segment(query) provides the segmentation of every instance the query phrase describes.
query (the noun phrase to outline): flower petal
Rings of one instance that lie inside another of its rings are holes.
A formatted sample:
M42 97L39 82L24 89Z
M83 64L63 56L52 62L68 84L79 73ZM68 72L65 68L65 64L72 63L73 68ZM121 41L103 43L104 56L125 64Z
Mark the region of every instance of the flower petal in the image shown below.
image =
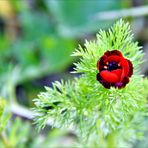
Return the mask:
M111 87L111 83L108 82L102 79L102 77L101 77L99 72L96 76L97 80L106 88L109 89Z
M126 59L128 61L129 67L129 71L128 76L131 77L133 73L133 68L134 70L133 65L130 60Z
M111 83L115 83L118 82L119 78L117 74L116 74L109 71L105 70L101 72L100 73L101 77L106 81Z
M122 79L126 76L128 76L129 72L129 65L127 60L123 58L122 58L120 63L122 68L122 72L120 81L122 81Z
M122 53L120 51L116 50L112 50L111 52L110 50L110 54L113 55L117 55L122 57Z
M122 57L122 53L120 51L116 50L111 50L113 51L107 51L103 54L106 55L108 58L108 56L117 55Z
M121 65L124 70L126 76L127 74L128 76L129 70L129 65L127 60L126 59L122 59L121 61Z
M118 89L123 88L129 83L129 78L128 77L124 77L122 81L123 82L119 82L115 83L115 87L120 88Z
M117 70L112 70L111 73L113 73L117 75L119 78L121 76L122 70L120 69L115 69Z
M100 71L103 67L105 63L104 64L104 60L108 57L105 55L104 55L98 60L97 65L97 69Z
M120 62L121 58L122 57L115 55L111 55L113 56L109 56L109 57L105 59L104 63L109 62Z

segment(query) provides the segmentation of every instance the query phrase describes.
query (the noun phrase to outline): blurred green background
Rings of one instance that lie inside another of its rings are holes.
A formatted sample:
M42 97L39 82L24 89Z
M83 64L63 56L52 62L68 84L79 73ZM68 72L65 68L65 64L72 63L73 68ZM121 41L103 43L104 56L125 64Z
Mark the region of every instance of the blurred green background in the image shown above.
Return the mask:
M75 135L69 135L69 132L55 130L48 133L44 131L38 134L34 140L35 131L29 134L32 124L32 113L29 108L33 107L32 99L36 97L39 92L44 90L44 86L51 86L53 81L62 79L66 80L77 76L69 73L73 70L73 62L78 60L72 58L70 55L79 44L83 45L85 39L90 40L94 39L97 32L101 29L106 29L112 25L117 20L122 17L131 24L132 30L134 34L134 38L139 41L139 45L143 47L144 52L146 53L144 59L147 60L148 56L148 0L0 0L0 97L6 100L6 109L13 114L9 124L4 130L8 141L8 146L11 145L14 147L34 147L37 145L51 146L58 143L52 141L61 139L65 136L68 144L75 139ZM141 66L141 70L146 76L148 73L148 66L146 62ZM147 141L140 143L136 146L143 147L146 145ZM17 116L20 119L16 119ZM25 125L22 127L22 123Z

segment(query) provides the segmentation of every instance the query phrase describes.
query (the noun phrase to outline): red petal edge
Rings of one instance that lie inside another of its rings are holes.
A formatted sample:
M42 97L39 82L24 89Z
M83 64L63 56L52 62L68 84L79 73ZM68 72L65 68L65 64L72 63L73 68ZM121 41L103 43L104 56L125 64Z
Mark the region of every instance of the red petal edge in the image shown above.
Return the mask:
M133 69L134 69L133 65L130 60L126 59L128 61L129 67L129 71L128 75L130 78L133 74Z

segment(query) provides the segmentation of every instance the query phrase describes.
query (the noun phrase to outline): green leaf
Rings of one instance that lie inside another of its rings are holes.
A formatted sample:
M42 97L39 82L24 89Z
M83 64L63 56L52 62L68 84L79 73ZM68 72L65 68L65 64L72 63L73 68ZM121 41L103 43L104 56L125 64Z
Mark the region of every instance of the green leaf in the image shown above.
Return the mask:
M91 1L87 0L80 0L82 1L76 0L69 0L71 1L63 0L56 0L52 1L46 0L47 5L49 9L49 10L55 18L59 25L58 24L58 29L61 34L67 36L75 36L84 35L84 33L90 33L90 32L98 30L100 28L105 28L110 26L113 22L111 21L102 21L96 22L94 19L94 15L99 12L113 10L122 8L122 0L117 0L119 1L114 0L110 1L103 1L95 0Z

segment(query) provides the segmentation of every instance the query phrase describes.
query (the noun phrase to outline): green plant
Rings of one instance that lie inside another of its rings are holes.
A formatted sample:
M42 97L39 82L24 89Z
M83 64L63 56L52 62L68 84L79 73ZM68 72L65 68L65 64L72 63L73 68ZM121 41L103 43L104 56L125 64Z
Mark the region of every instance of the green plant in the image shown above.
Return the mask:
M8 143L7 137L5 131L7 122L10 117L10 115L8 113L7 114L5 109L6 105L6 101L2 98L0 96L0 143L3 142L1 143L7 147L9 146L9 141Z
M58 73L67 69L72 62L73 58L69 57L75 47L75 40L71 38L62 37L58 34L56 30L56 26L52 24L51 20L47 14L40 11L36 11L32 14L31 8L25 7L21 9L17 15L18 19L15 23L20 27L20 33L15 39L11 40L7 37L9 36L0 33L0 60L1 58L0 67L0 85L1 83L0 90L1 96L10 100L17 102L16 89L17 85L24 85L24 83L32 81L39 78L43 78L43 77L54 73ZM21 6L22 2L17 1L18 5ZM38 21L40 17L42 17L42 21ZM32 88L31 92L34 93L34 88ZM10 37L11 39L11 34Z
M124 22L123 20L120 20L107 31L100 31L97 35L97 40L88 42L87 40L85 44L85 48L80 47L71 55L76 56L80 56L80 61L74 65L76 66L74 73L81 73L80 77L73 80L67 80L67 82L62 81L53 83L53 88L46 87L46 91L39 94L37 99L34 100L36 107L34 108L35 112L35 121L40 129L44 127L46 123L49 118L53 118L54 122L53 126L61 128L66 127L75 131L76 134L82 139L81 142L82 145L91 146L118 146L124 146L133 142L138 138L141 138L142 134L142 130L141 125L143 123L144 117L146 114L146 100L147 92L146 87L148 86L148 82L140 73L139 67L142 62L143 53L138 46L138 43L133 41L133 36L131 33L129 24ZM123 89L118 89L114 88L108 89L104 88L96 79L96 75L98 72L96 66L98 59L108 50L117 50L121 51L126 58L131 60L134 66L134 74L131 79L130 83Z

